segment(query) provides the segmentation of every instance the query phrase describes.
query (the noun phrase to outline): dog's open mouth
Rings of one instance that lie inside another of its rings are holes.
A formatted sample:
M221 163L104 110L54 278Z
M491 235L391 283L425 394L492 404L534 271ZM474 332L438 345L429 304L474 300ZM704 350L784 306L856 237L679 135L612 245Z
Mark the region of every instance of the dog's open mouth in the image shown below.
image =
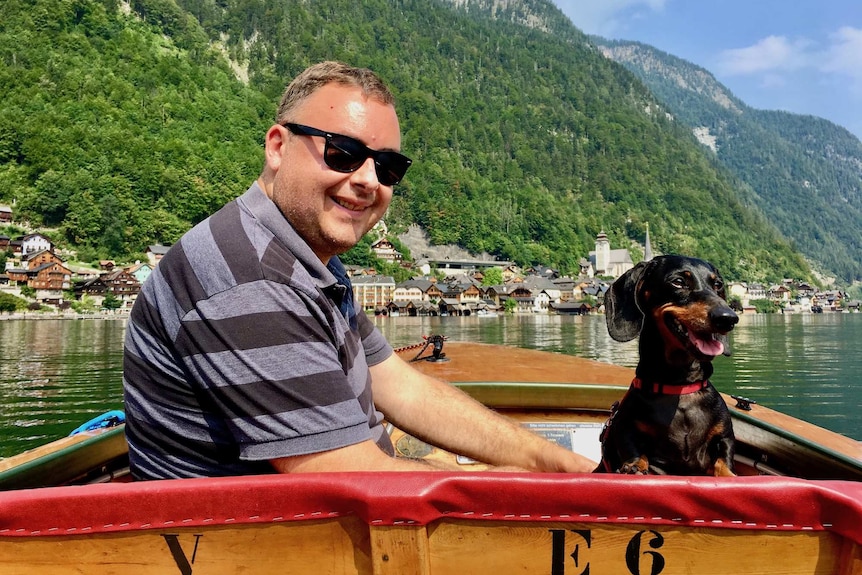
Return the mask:
M692 352L696 352L708 358L712 358L725 353L724 335L720 333L707 331L699 331L692 328L682 322L672 314L666 314L666 322L671 331L675 333L681 344Z
M696 348L700 352L704 355L714 357L722 354L725 348L723 342L718 339L721 335L717 334L697 334L692 331L688 331L688 336L689 340Z

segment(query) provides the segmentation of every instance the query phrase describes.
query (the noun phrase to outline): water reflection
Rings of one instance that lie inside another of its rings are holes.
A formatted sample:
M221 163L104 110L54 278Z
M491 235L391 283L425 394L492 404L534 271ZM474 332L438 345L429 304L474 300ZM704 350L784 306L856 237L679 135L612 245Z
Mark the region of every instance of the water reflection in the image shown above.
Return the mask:
M757 399L761 403L862 440L858 414L862 405L862 389L859 385L859 375L862 362L858 349L862 336L862 317L858 314L800 315L746 315L734 333L735 348L733 357L727 369L718 370L713 379L716 384Z
M0 458L30 448L67 434L76 426L103 411L122 407L121 371L122 367L122 339L125 328L125 320L0 320Z

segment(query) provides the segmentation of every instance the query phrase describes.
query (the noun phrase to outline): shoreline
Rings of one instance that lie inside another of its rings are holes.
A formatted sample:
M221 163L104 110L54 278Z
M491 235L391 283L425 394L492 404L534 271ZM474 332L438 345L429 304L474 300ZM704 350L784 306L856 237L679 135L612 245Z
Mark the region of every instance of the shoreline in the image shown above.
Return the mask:
M84 320L129 319L130 310L101 310L96 312L83 314L75 312L47 312L31 311L8 313L0 313L0 321L21 320ZM770 314L748 311L741 313L739 317L765 315L816 315L846 313L852 314L857 312L842 310L824 310L818 313L807 310L787 310ZM524 314L511 314L515 316L550 316L554 315L565 316L569 314L522 313ZM402 317L412 318L421 316L376 315L372 314L376 317L383 317L395 319ZM507 314L497 314L498 318ZM484 316L476 316L485 319L490 319ZM602 314L589 314L593 315L604 315Z
M96 319L100 320L109 319L128 319L131 312L127 311L105 310L96 312L84 314L73 312L40 312L36 311L32 312L16 312L9 314L4 313L0 315L0 321L21 320L79 320Z

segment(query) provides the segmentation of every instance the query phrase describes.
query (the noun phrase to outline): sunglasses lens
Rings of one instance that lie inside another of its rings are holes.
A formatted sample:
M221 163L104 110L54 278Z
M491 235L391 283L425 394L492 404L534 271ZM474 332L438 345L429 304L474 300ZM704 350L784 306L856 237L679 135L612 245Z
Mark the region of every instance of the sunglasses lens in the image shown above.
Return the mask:
M336 136L329 139L325 147L324 156L324 160L327 165L334 170L341 172L348 173L357 170L368 157L368 149L363 146L357 141Z
M376 173L380 183L387 186L395 185L401 180L412 162L403 155L392 152L380 152L374 153L359 141L346 137L332 136L327 141L324 152L324 161L332 169L339 172L346 173L355 171L366 161L369 156L374 155Z
M396 153L380 153L376 159L376 170L378 178L381 184L389 186L397 184L404 176L411 163L406 157Z

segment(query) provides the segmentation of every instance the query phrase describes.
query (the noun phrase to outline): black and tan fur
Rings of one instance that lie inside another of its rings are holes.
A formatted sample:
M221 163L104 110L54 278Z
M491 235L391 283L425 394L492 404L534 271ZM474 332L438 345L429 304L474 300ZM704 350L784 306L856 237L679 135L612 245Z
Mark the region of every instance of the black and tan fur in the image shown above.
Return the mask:
M605 297L606 319L610 336L621 342L639 338L639 360L633 385L615 409L602 435L602 460L597 471L631 474L659 473L679 475L733 475L734 437L730 415L722 397L708 380L713 372L712 359L719 354L730 355L726 336L739 320L727 303L724 282L717 269L709 263L698 259L668 254L640 263L615 281Z

